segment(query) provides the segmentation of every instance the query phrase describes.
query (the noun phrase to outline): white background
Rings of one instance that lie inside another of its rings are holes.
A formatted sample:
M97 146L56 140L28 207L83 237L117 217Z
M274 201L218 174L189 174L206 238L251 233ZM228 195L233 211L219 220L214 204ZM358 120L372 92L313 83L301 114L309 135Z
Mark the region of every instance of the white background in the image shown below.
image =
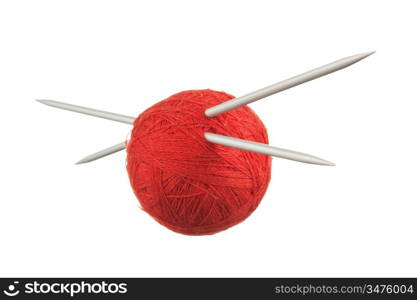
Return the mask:
M416 43L417 6L414 1L211 1L205 3L196 1L62 1L2 1L0 5L0 99L1 103L0 210L0 276L417 276L416 201L417 141ZM322 167L274 159L270 186L260 206L245 222L213 236L190 237L171 232L141 210L128 182L124 151L91 164L75 166L75 162L86 155L124 140L131 129L126 125L55 109L37 103L33 99L48 98L135 116L158 101L182 90L208 88L225 91L238 96L343 57L376 49L376 54L346 69L250 105L267 125L271 144L313 154L335 162L337 167Z

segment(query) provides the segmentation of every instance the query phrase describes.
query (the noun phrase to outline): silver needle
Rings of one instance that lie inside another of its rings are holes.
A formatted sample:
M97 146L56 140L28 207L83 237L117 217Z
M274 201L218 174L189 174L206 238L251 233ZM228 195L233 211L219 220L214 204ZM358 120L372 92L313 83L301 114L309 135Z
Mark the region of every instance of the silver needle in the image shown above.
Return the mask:
M274 147L266 144L235 138L217 134L206 132L205 137L208 141L213 143L231 147L244 150L277 157L300 162L312 164L331 166L335 166L335 164L326 160L307 154L291 150Z
M109 155L120 151L124 149L125 149L125 142L124 142L113 146L100 151L93 154L87 156L82 159L75 164L82 164L90 162Z
M90 108L75 105L57 101L51 100L36 100L39 102L46 105L58 108L75 112L93 116L102 118L115 121L129 124L133 124L135 118L119 114L109 112Z
M225 102L210 108L205 111L205 115L208 117L213 117L264 98L271 95L301 84L323 76L347 67L361 60L374 53L375 52L369 52L346 57L301 74L282 81L245 95Z

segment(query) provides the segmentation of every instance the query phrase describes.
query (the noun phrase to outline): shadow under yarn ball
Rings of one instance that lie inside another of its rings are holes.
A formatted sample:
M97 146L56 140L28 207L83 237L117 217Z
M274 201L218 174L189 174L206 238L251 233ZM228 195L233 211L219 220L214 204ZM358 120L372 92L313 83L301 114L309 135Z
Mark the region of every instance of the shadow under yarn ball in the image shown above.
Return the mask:
M154 105L145 111L135 120L130 139L127 143L127 169L132 187L143 209L161 224L176 232L189 235L201 235L212 234L226 229L244 220L255 210L262 198L269 184L271 168L271 156L245 151L208 142L204 136L205 131L252 141L268 144L267 132L262 122L247 105L213 118L206 117L204 113L205 109L235 98L227 93L208 90L193 90L180 92Z

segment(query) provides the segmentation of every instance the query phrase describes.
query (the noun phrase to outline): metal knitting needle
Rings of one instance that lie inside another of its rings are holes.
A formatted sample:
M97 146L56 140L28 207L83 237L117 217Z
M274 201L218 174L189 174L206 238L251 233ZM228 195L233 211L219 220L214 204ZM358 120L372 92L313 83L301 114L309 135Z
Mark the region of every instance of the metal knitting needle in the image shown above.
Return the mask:
M81 164L88 163L120 151L126 148L126 144L127 143L123 142L97 152L89 155L83 158L76 163L75 162L76 165Z
M300 162L319 165L330 166L335 166L335 164L326 160L307 154L295 151L270 146L266 144L249 141L217 134L205 132L205 136L206 140L212 143L258 153L277 157ZM76 164L80 164L90 162L111 154L123 150L125 147L125 143L121 143L111 147L90 155L77 162Z
M208 117L213 117L256 101L266 97L304 83L326 75L339 70L343 69L367 57L375 52L376 51L369 52L346 57L301 74L282 81L245 95L225 102L210 108L205 111L205 115Z
M205 135L206 140L212 143L248 151L286 159L306 163L320 165L331 166L335 166L335 164L329 161L307 154L291 150L270 146L266 144L250 141L217 134L206 132Z
M93 154L87 156L76 163L77 164L82 164L86 163L91 162L100 158L107 156L125 149L125 142L124 142L105 149Z
M128 124L133 124L135 118L128 116L123 115L109 112L90 108L75 105L57 101L51 100L36 100L39 102L46 105L83 114L84 114L111 120Z

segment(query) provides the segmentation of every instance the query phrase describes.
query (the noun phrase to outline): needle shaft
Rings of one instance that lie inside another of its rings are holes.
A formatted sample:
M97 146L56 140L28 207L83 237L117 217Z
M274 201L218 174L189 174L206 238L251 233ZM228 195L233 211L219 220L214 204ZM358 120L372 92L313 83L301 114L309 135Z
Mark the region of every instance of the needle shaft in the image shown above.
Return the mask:
M135 118L119 114L109 112L90 108L75 105L57 101L51 100L36 100L39 102L46 105L54 107L79 113L89 115L106 119L124 123L129 124L133 124Z
M82 164L90 162L98 159L112 154L120 151L126 148L125 143L126 142L124 142L113 146L100 151L93 154L87 156L82 159L75 164Z
M375 52L369 52L367 53L359 54L343 58L333 62L290 78L237 98L225 102L210 108L205 111L205 115L208 117L214 117L221 114L258 100L301 84L323 76L347 67L361 60L374 53Z
M319 165L334 166L335 164L320 158L307 154L291 150L284 149L271 146L261 143L250 141L240 139L206 132L205 137L208 141L213 143L231 147L244 150L277 157L300 162Z

